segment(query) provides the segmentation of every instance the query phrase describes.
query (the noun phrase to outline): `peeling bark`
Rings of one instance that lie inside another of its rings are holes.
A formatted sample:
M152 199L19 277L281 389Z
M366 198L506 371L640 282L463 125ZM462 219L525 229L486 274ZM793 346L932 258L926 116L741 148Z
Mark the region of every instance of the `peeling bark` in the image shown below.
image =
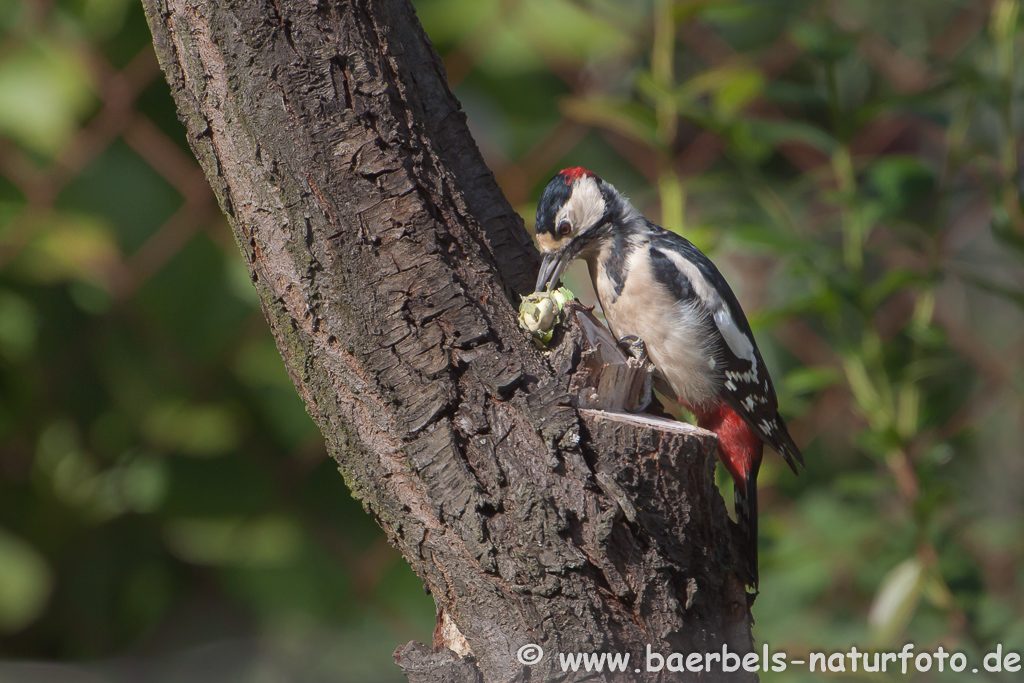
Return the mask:
M430 589L438 605L443 644L461 633L472 656L410 643L395 654L410 681L605 680L594 673L560 673L557 652L630 652L633 659L619 681L632 679L648 644L661 653L752 649L748 599L737 573L732 530L714 482L714 436L680 423L579 409L569 387L589 344L579 324L571 324L551 353L539 352L515 323L519 295L530 291L539 261L528 235L483 163L442 69L407 0L144 0L158 54L195 152L230 221L288 370L351 489ZM532 668L516 660L520 646L539 643L548 655Z

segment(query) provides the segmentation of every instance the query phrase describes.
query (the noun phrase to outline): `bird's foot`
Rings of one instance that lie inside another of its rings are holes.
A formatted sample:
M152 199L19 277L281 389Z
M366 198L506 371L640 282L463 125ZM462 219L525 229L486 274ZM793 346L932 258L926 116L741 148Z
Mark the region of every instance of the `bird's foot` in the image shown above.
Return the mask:
M646 364L649 360L646 345L642 339L635 335L627 335L622 337L618 341L618 346L629 356L635 359L642 364Z
M642 371L642 375L636 379L640 381L634 385L635 397L632 402L633 408L629 412L642 412L651 404L653 397L653 388L654 366L651 362L644 341L636 335L626 335L618 340L617 344L627 357L627 364Z

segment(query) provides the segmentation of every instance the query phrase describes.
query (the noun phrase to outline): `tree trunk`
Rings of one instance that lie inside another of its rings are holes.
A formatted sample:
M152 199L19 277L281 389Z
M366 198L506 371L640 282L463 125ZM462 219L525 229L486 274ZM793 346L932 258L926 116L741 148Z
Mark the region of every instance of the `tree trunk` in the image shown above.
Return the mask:
M604 680L586 672L562 674L557 653L630 652L629 673L614 680L647 680L645 646L660 654L752 649L748 598L737 573L732 529L713 481L714 437L686 425L657 423L576 408L570 385L586 342L574 323L551 353L540 352L515 322L519 295L531 291L539 260L528 235L483 163L443 71L407 0L144 0L156 48L197 157L228 216L286 365L350 487L430 589L440 612L435 650L411 643L395 655L411 681ZM546 655L533 667L520 663L520 647L542 645Z

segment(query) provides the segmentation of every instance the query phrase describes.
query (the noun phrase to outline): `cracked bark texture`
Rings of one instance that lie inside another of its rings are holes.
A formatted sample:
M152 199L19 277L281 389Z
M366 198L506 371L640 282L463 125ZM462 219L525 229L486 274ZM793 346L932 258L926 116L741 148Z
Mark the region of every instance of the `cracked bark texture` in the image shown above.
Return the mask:
M541 353L515 324L519 295L531 290L539 261L529 237L484 164L436 57L407 0L144 0L157 52L194 150L233 228L286 366L349 486L429 588L450 632L457 626L473 655L409 644L395 654L411 681L604 680L594 672L560 673L557 652L631 652L630 670L614 680L689 680L679 673L638 674L646 644L663 653L729 649L742 653L752 648L747 597L736 571L733 532L713 481L714 437L691 426L658 424L576 408L568 387L586 346L578 326L571 326L550 354ZM539 643L548 655L533 668L520 664L516 652L527 643Z

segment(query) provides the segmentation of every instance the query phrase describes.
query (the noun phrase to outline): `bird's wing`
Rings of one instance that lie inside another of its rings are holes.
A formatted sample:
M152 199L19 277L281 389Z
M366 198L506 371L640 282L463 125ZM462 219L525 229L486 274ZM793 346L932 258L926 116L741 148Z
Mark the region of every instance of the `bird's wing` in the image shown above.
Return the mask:
M722 397L748 424L763 441L783 456L792 469L796 471L796 462L803 466L803 459L778 411L778 402L772 381L758 348L748 322L733 291L712 261L684 237L662 230L652 238L650 246L678 252L694 265L710 289L717 294L717 300L706 297L702 299L714 324L711 328L716 335L716 371L720 372L724 383Z

